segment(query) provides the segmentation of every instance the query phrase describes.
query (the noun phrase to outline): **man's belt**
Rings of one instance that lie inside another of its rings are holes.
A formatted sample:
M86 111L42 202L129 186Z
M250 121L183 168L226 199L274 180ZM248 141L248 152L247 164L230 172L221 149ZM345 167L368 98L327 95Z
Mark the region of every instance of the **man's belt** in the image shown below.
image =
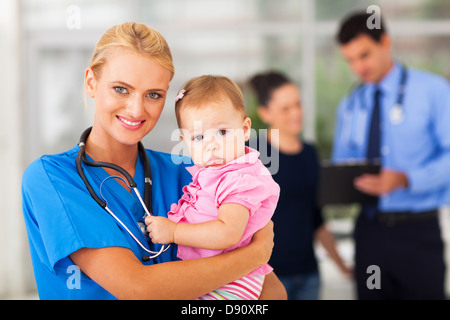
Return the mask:
M438 216L438 209L431 210L418 212L405 211L397 212L378 212L377 217L377 221L388 226L392 226L405 223L416 222L427 220Z

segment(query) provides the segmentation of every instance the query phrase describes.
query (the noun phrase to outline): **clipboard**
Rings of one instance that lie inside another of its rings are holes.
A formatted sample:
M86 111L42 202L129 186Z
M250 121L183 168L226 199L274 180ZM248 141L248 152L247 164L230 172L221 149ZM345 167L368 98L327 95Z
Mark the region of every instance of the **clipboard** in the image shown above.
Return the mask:
M343 164L334 165L326 163L321 164L319 179L318 204L320 207L331 204L350 204L357 203L366 205L377 204L378 197L369 195L361 192L355 188L353 182L355 178L365 173L378 174L381 168L380 164L365 163Z

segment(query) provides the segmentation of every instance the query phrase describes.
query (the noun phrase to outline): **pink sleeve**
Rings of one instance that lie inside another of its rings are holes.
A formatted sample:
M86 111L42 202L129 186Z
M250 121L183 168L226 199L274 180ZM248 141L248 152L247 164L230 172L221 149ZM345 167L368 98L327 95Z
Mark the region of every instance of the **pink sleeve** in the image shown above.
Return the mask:
M236 173L227 173L222 179L217 187L216 196L216 206L218 207L223 204L228 203L235 203L240 204L249 209L250 215L251 217L255 211L259 209L263 201L273 195L278 195L279 191L278 186L273 180L262 179L259 177L248 174Z

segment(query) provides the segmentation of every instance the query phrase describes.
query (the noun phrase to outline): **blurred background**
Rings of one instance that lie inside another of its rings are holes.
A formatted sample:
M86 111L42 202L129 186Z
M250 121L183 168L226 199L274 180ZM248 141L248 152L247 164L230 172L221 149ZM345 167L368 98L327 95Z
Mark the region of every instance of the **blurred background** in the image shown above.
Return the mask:
M43 154L62 152L74 146L83 130L91 124L94 109L90 101L85 102L83 87L84 72L96 43L104 32L112 26L127 21L141 22L158 29L165 37L171 47L176 70L166 102L166 107L156 127L144 140L146 147L169 152L177 142L170 138L176 127L173 109L175 95L187 79L201 74L222 74L235 80L243 90L249 112L256 128L264 127L255 117L255 101L248 89L247 81L253 74L271 69L284 72L300 85L305 113L304 138L316 144L324 161L330 155L336 107L340 99L348 93L355 79L340 54L334 38L340 19L355 9L365 10L369 5L378 5L394 43L394 57L410 66L437 73L450 79L450 2L446 0L392 0L388 1L344 0L133 0L126 1L108 0L0 0L0 107L3 118L0 135L0 299L37 298L21 206L21 179L24 169L35 159ZM353 206L325 208L325 218L338 241L338 248L348 263L352 263L352 224L356 210ZM326 254L317 248L324 284L321 299L353 299L353 282L343 278L327 258ZM445 207L441 217L445 240L449 243L449 215Z

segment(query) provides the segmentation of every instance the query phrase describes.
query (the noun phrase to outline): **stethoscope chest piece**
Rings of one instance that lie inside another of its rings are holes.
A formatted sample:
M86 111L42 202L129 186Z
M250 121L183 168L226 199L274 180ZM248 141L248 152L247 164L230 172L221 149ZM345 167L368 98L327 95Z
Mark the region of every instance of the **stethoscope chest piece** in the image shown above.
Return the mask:
M390 111L390 120L392 124L396 125L401 124L404 120L404 112L402 106L398 104L397 104L393 106L393 107Z

